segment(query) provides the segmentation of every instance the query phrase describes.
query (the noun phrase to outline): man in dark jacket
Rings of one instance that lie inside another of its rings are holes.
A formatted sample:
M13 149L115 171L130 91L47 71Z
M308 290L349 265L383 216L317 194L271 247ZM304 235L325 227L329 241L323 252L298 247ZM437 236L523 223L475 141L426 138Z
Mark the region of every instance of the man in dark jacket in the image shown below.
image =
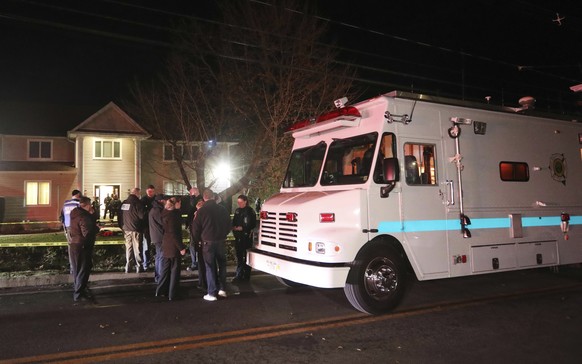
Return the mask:
M65 234L67 241L69 245L71 244L70 233L70 214L72 210L79 206L79 200L81 196L81 192L76 189L72 191L72 198L65 201L60 215L60 220L63 225L64 234ZM69 247L68 251L69 259L69 263L71 266L71 253ZM72 273L72 269L70 269L71 275Z
M143 268L145 272L151 263L153 254L152 242L148 226L149 222L148 214L151 208L154 201L155 195L155 187L152 185L148 185L146 190L146 194L141 197L141 201L144 208L144 213L143 240L142 253L143 263Z
M73 279L73 287L74 291L73 296L74 301L78 301L82 298L90 298L87 288L87 284L92 267L92 258L95 241L98 230L91 201L88 197L82 196L79 201L79 206L71 211L70 216L70 228L71 242L70 246L71 256L71 264Z
M162 213L164 209L164 205L166 200L163 194L157 194L155 197L148 215L150 237L152 242L155 247L155 253L154 276L155 281L157 284L159 280L162 258L162 241L164 232L162 218Z
M180 198L172 197L167 200L162 215L163 228L162 253L162 260L160 273L160 277L156 291L156 296L160 296L167 295L169 300L175 299L178 292L179 286L181 267L180 259L186 252L186 248L182 241L182 220L180 210L181 206L181 202Z
M206 189L203 193L204 204L196 213L195 217L192 222L192 235L193 241L200 241L202 245L203 258L206 266L207 285L208 289L204 299L208 301L217 301L217 296L226 297L226 237L230 231L231 225L230 217L228 211L222 206L217 204L214 198L214 194L212 190ZM216 267L218 263L218 288L216 281Z
M233 217L232 226L233 234L235 238L235 247L237 263L237 268L233 282L250 280L251 267L246 264L246 256L247 250L252 246L252 232L256 225L256 216L255 212L248 204L248 198L244 195L239 195L237 201L238 207L235 212Z
M126 252L126 260L125 273L129 272L134 264L136 268L136 273L143 272L142 263L142 258L141 249L143 237L143 222L145 214L143 205L139 197L141 190L137 187L131 190L131 193L126 200L122 202L118 219L119 226L123 231L125 240Z
M195 213L197 209L197 205L203 198L199 191L198 187L192 187L189 191L189 202L188 217L186 222L186 226L189 231L191 236L191 224ZM197 256L196 242L193 242L191 238L189 247L191 263L187 268L188 271L193 271L198 269L198 259L202 258ZM199 278L201 276L199 270Z

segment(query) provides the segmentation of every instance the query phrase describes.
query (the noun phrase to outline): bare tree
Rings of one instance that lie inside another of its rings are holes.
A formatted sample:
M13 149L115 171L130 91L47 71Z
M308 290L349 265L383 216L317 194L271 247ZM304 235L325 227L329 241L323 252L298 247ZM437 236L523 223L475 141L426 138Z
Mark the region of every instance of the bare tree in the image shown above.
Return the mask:
M254 194L264 196L273 192L282 179L291 142L290 138L283 133L292 122L314 116L329 108L333 100L346 95L350 89L353 71L335 62L337 56L335 48L319 43L326 33L326 24L317 18L308 7L301 8L294 1L274 0L270 3L249 1L225 1L220 4L222 19L211 23L192 22L183 27L177 50L167 63L167 71L156 89L145 91L138 87L134 93L149 127L155 127L152 132L170 144L221 139L235 140L239 142L238 149L243 156L244 172L222 195L229 197L252 185ZM204 148L193 163L189 164L179 156L175 158L185 183L189 187L187 168L195 169L198 187L205 187L204 172L205 162L212 150Z

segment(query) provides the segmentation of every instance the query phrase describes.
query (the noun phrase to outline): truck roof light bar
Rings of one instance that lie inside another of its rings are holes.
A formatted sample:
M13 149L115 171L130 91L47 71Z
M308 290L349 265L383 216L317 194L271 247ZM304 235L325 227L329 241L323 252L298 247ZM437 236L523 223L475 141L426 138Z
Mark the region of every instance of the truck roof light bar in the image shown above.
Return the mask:
M330 112L323 114L316 118L306 119L295 123L290 126L286 131L292 131L300 129L311 125L320 123L337 118L340 118L350 120L354 120L361 117L359 110L355 107L351 106L340 108Z

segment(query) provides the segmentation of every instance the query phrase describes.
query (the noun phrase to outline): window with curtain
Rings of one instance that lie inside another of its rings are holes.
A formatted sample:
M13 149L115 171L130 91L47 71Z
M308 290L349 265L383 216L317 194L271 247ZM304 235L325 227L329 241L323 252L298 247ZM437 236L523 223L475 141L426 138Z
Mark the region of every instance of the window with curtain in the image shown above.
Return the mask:
M46 181L26 181L25 184L25 202L27 206L36 205L50 205L50 182Z

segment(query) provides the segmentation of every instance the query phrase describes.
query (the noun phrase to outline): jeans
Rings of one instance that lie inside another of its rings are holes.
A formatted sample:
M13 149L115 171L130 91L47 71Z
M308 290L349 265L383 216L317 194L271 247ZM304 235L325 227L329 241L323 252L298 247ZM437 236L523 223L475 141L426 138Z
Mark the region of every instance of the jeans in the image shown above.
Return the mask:
M143 234L142 252L143 256L142 258L143 266L144 270L147 270L149 263L150 265L151 259L151 239L149 234L149 230L150 229L146 228L146 233Z
M195 246L195 244L190 244L189 246L189 250L191 257L191 264L190 266L192 270L196 269L198 267L197 258L197 254Z
M225 290L226 286L226 268L227 264L226 255L226 241L216 241L214 242L202 242L202 246L203 256L206 268L207 291L209 295L216 296L219 289L220 290ZM217 269L218 267L218 286L216 281Z
M161 242L157 243L158 242L154 243L156 251L155 257L154 272L154 279L157 284L159 282L162 266L162 258L163 260L162 251L162 244Z

